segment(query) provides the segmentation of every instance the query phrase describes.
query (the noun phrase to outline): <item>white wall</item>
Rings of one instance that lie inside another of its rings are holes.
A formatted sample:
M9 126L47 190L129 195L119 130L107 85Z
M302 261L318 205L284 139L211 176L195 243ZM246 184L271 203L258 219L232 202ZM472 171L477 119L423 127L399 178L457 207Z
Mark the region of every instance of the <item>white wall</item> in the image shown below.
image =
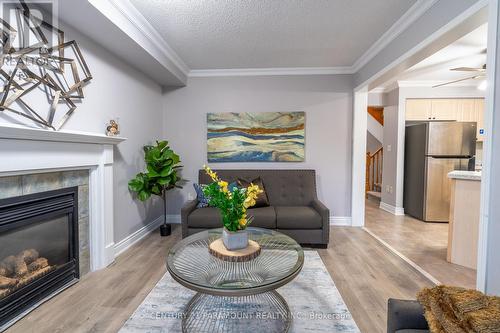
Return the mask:
M182 204L188 199L188 195L193 193L192 182L197 180L198 169L207 162L206 151L206 112L253 112L306 111L306 161L302 163L226 163L212 164L212 168L247 168L251 169L266 168L309 168L317 170L318 194L320 198L330 209L333 216L350 216L351 171L352 90L351 75L323 75L321 76L232 77L190 78L186 87L166 91L164 97L164 120L165 136L182 158L184 167L183 176L190 181L183 190L170 193L169 214L179 214Z
M398 205L396 198L397 198L397 170L397 158L399 142L397 133L398 129L399 113L398 105L392 105L384 108L384 154L383 159L382 192L381 202L394 207L402 207L402 205Z
M162 136L162 94L161 87L140 73L122 62L115 56L84 36L68 27L62 26L68 40L75 39L78 43L94 77L84 90L85 98L63 128L69 130L76 130L100 133L104 133L105 125L111 118L119 117L121 129L121 136L129 138L115 148L114 186L114 214L115 218L114 235L115 243L119 241L161 215L161 205L149 203L144 204L134 200L127 187L127 181L143 168L142 155L142 145ZM0 116L0 124L9 122L5 116ZM42 100L45 105L48 101Z
M483 172L483 176L489 177L489 183L483 184L482 195L489 193L489 197L487 202L482 202L482 223L484 223L485 232L481 231L481 237L487 238L486 247L479 249L480 253L485 252L486 256L485 263L481 259L479 263L486 272L484 282L485 291L489 294L500 295L500 185L500 137L500 116L499 112L500 104L500 52L499 47L500 25L499 21L500 13L500 7L497 1L489 1L493 8L490 14L490 22L489 26L492 27L488 41L489 54L488 55L488 68L493 69L494 74L489 80L489 84L487 104L494 111L492 115L488 113L486 123L491 123L491 128L486 127L487 139L491 141L486 143L486 147L485 151L491 167ZM484 281L479 281L481 286ZM482 275L477 278L483 279Z
M368 131L367 134L367 143L366 148L367 152L373 153L382 147L382 143L379 141Z
M387 95L382 92L369 92L368 95L368 105L370 106L381 107L387 104L385 102L385 96Z
M384 130L383 127L371 114L367 113L367 133L371 134L377 141L382 142L383 142L383 134Z

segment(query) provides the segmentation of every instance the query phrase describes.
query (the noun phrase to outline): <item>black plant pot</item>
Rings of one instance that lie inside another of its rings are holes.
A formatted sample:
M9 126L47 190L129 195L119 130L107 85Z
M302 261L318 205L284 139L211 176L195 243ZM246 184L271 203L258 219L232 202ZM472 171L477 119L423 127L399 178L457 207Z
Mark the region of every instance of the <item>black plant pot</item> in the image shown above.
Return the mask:
M162 237L165 237L171 235L171 225L167 224L162 224L160 227L160 233Z

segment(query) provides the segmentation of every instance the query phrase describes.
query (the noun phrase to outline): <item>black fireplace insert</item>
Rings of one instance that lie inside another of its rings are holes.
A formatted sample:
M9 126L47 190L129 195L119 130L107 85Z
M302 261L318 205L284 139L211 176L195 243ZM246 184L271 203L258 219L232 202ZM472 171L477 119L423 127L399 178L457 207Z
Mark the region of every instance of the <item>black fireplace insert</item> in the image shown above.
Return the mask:
M0 200L0 329L31 309L38 304L79 278L78 249L78 187L72 187L63 189L32 194Z

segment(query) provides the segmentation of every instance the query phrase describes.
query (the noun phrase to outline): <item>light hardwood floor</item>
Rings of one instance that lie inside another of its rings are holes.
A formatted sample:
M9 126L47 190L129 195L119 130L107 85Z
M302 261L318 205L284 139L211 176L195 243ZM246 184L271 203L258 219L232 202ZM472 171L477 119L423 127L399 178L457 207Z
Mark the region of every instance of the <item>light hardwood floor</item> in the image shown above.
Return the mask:
M476 275L476 270L471 269L463 266L452 264L446 261L448 238L448 223L426 223L413 218L409 216L395 216L378 208L378 203L373 201L367 200L366 205L366 212L365 227L374 234L388 244L393 248L411 260L443 284L459 286L475 289Z
M100 271L88 274L78 283L41 306L7 330L8 333L81 332L117 332L165 272L165 259L167 251L180 237L180 227L175 227L171 237L161 238L158 233L153 233L120 256L112 266ZM409 299L414 297L419 289L433 284L402 260L389 251L370 235L360 228L332 227L330 245L328 249L322 249L318 251L361 331L365 333L383 333L386 329L386 304L389 297Z

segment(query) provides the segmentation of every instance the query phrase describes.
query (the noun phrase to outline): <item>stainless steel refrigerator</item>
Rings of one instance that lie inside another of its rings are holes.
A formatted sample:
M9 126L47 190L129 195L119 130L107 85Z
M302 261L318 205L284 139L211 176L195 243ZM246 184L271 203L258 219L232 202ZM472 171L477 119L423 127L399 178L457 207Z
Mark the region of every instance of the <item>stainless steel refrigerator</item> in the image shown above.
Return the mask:
M450 209L451 180L446 175L452 170L475 170L476 138L476 122L426 122L406 125L405 142L404 204L405 213L426 222L448 222Z

